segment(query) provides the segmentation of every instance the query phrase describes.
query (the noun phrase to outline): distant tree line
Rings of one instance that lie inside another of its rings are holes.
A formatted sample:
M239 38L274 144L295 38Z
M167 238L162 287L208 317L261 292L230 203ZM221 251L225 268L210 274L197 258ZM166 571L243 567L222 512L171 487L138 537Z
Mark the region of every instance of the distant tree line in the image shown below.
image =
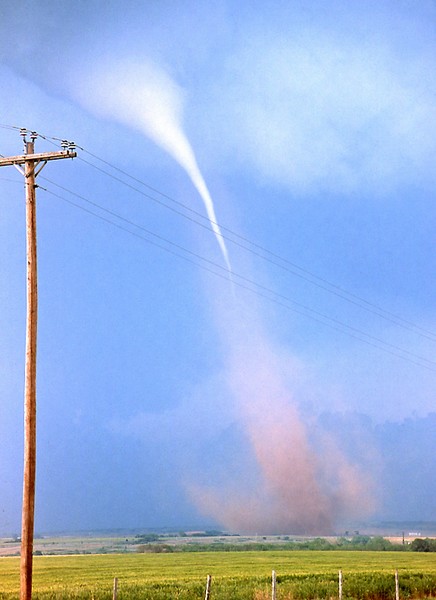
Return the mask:
M436 552L436 539L425 538L425 539L420 538L416 538L410 545L410 550L418 552Z
M149 533L145 534L136 535L134 544L135 543L141 543L141 544L157 542L161 537L159 534L155 533Z
M146 541L141 538L142 542L147 541L147 543L143 543L138 547L137 551L142 553L147 552L199 552L222 551L226 552L233 551L257 551L280 550L359 550L393 550L404 551L406 547L399 544L394 544L387 540L381 537L360 536L355 536L351 539L341 538L333 542L321 537L309 540L299 541L286 541L282 543L274 542L243 542L235 543L220 541L216 541L206 544L195 542L183 544L173 544L159 543L148 534Z
M144 553L200 552L208 552L219 551L223 552L238 551L298 550L326 550L333 551L337 550L382 551L408 551L431 552L436 551L436 539L415 539L411 544L405 545L391 542L380 536L374 536L357 535L350 538L339 538L333 542L321 537L309 540L300 541L292 540L281 543L277 542L244 542L234 543L222 541L216 541L206 544L195 542L183 544L167 544L157 538L151 538L152 533L145 536L136 536L143 542L137 547L137 552Z

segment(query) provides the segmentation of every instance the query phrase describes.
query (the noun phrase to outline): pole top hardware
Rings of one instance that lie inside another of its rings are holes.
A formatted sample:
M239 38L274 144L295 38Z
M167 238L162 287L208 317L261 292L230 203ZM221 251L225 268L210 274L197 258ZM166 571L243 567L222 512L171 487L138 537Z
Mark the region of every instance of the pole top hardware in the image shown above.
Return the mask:
M63 139L61 142L61 146L63 151L67 151L67 152L71 153L75 152L76 146L75 142L66 140L67 139Z
M23 140L24 148L26 147L27 139L26 140L27 129L25 128L21 128L20 131L20 135L22 136Z

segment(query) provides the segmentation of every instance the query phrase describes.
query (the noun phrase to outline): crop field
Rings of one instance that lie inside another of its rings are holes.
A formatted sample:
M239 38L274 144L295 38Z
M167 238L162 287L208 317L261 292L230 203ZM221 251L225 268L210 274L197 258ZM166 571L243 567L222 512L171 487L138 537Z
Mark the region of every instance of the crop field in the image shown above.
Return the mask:
M400 598L432 598L436 596L436 559L433 553L366 552L285 551L249 552L208 552L161 554L126 554L59 556L37 556L34 560L34 600L57 600L62 598L78 600L112 600L113 578L118 577L118 600L191 600L204 598L207 574L212 574L211 600L263 600L271 597L271 573L274 568L277 574L277 598L282 600L333 599L338 597L338 569L343 572L343 598L361 600L395 600L394 571L399 570ZM0 600L12 600L18 598L19 586L19 557L0 558Z

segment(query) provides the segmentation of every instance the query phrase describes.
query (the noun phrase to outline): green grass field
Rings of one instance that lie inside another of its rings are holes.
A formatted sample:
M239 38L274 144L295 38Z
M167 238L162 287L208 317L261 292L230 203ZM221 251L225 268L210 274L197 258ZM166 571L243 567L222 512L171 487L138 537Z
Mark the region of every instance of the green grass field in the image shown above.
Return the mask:
M172 599L187 600L204 598L207 573L213 576L211 600L261 600L271 597L271 570L276 570L278 581L278 598L301 600L316 598L334 599L338 594L338 570L343 569L343 599L372 600L395 600L394 572L397 568L399 573L401 598L430 598L436 596L436 555L432 553L311 551L242 552L94 555L60 556L37 556L34 560L34 600L76 599L111 600L114 576L118 578L118 600L166 600ZM19 559L14 557L0 558L0 600L18 599L19 585Z

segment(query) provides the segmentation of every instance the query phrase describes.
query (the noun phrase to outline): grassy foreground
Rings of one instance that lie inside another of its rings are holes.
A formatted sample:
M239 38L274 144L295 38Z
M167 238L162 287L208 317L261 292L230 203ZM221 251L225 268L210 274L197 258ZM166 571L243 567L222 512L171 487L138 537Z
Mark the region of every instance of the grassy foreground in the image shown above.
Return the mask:
M395 600L394 571L399 570L400 598L431 598L436 596L436 559L433 553L297 551L254 552L93 555L61 556L36 556L34 562L34 600L82 599L111 600L114 576L118 578L118 600L191 600L204 598L207 573L213 576L211 600L262 600L271 597L271 570L277 573L277 599L305 600L315 598L334 599L338 594L338 569L343 571L343 598L362 600ZM0 600L16 600L19 590L19 558L0 558Z

